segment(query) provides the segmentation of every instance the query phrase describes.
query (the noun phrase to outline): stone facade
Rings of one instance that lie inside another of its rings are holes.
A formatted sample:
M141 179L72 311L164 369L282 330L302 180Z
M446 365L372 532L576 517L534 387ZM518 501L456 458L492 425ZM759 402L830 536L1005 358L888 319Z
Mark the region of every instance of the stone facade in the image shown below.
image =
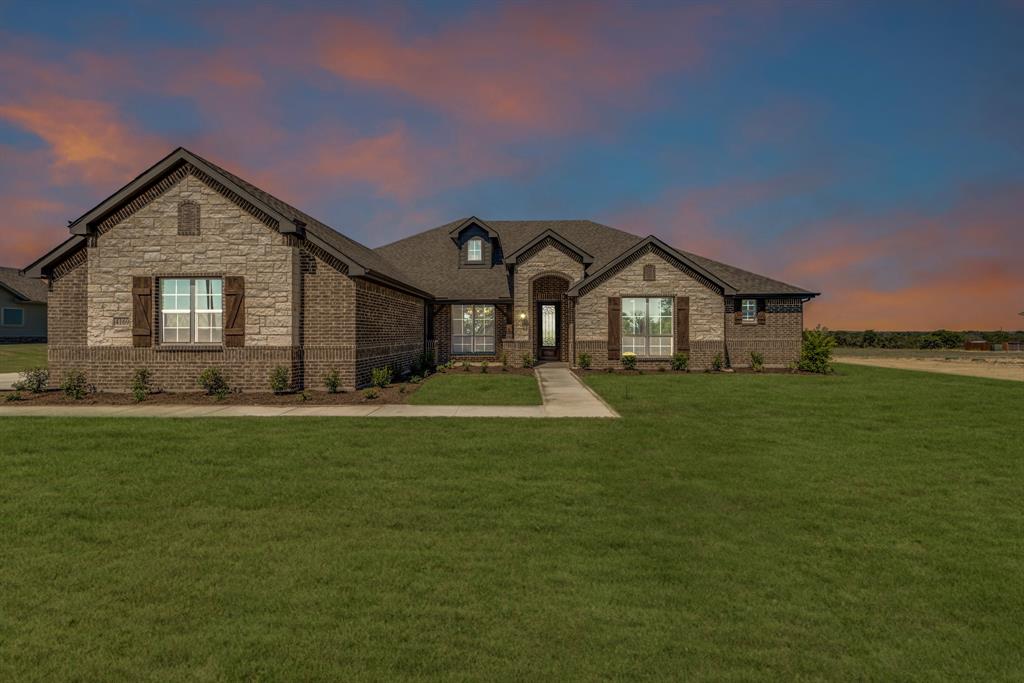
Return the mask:
M533 249L530 253L522 255L516 265L513 282L513 304L514 338L517 342L526 341L533 342L534 318L536 314L531 297L531 284L535 279L547 275L559 275L574 283L581 279L584 273L584 265L578 256L552 240L546 240ZM527 349L533 348L528 345Z

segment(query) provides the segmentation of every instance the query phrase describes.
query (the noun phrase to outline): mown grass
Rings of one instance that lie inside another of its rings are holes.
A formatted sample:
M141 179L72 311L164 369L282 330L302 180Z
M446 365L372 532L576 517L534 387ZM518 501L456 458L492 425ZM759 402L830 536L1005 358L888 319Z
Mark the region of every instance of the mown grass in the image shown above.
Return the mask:
M420 405L540 405L542 402L536 377L530 375L504 374L499 371L483 374L463 373L457 370L451 370L446 373L431 375L410 398L409 403Z
M1024 670L1021 652L1024 448L1019 434L1020 389L1011 382L843 366L841 376L739 375L591 376L588 381L622 412L622 420L296 419L278 420L0 419L0 549L0 679L161 680L261 679L592 679L609 678L1019 680Z
M48 363L47 356L47 344L0 344L0 373L21 372L36 367L46 367Z

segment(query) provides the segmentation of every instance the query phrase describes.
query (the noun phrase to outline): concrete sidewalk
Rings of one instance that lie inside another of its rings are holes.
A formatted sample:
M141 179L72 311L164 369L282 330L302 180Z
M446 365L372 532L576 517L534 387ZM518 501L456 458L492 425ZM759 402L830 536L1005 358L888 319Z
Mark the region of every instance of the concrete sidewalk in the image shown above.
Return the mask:
M0 417L23 416L48 417L148 417L171 418L200 417L455 417L518 418L619 418L618 414L587 387L563 364L547 364L537 367L536 372L543 402L542 406L432 406L373 404L334 406L244 406L135 404L118 406L73 405L21 406L0 405Z
M13 384L19 379L20 373L0 373L0 391L13 390Z

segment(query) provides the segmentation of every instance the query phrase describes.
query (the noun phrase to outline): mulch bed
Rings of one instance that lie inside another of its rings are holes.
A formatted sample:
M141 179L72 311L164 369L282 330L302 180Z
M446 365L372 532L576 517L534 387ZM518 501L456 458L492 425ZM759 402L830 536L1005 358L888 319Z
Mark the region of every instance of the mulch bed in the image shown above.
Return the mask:
M504 369L498 364L489 366L486 373L483 373L481 367L476 365L471 365L467 371L461 364L457 363L453 368L447 369L438 369L436 374L483 374L500 375L505 374L533 376L535 374L533 368L524 368L510 367Z
M371 399L366 398L363 390L331 394L324 391L310 391L280 394L267 393L230 393L222 399L195 392L163 392L150 394L145 400L144 404L165 405L259 405L264 406L386 404L403 404L419 388L419 384L397 383L383 389L378 389L378 397ZM80 400L68 398L60 390L52 390L37 394L21 391L22 400L15 401L5 400L9 392L0 392L0 405L7 406L27 405L31 406L48 405L128 405L136 403L131 394L99 392L91 394Z
M787 368L766 368L756 373L749 368L726 369L718 372L707 370L700 370L680 371L668 369L639 369L635 370L615 369L587 369L573 368L573 372L581 377L597 374L610 374L630 376L643 375L660 375L715 374L727 375L734 374L786 374L807 375L816 374L798 370L791 370Z

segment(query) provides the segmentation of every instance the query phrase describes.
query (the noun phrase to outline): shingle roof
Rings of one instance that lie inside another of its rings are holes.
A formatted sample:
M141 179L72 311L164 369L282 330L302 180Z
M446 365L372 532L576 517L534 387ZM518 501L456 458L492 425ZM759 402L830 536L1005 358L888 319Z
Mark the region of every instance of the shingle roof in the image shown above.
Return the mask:
M0 267L0 285L13 292L20 298L26 301L43 303L47 301L48 289L46 283L38 279L33 279L19 274L18 268Z
M503 299L511 297L507 271L501 265L488 269L476 268L459 268L458 253L448 232L467 219L461 219L375 249L403 272L412 283L442 299ZM642 244L646 238L588 220L555 220L521 221L486 220L487 225L498 233L502 254L511 254L547 230L554 231L594 257L587 273L595 273L609 263ZM731 288L727 293L813 295L813 292L679 249L685 255Z

